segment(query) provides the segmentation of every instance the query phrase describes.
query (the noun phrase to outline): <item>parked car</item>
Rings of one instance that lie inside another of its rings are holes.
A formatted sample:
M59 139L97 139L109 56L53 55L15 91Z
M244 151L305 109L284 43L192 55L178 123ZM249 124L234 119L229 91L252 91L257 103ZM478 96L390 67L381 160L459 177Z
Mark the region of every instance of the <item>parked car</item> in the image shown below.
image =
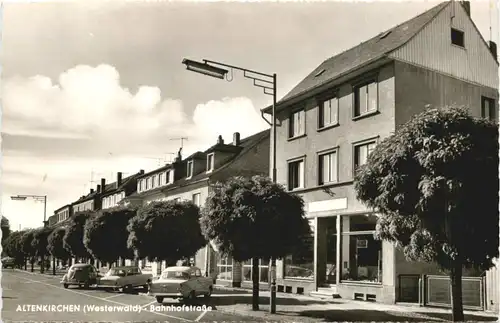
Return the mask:
M5 257L1 259L2 267L3 268L15 268L16 264L15 263L15 258L9 257Z
M201 295L205 296L206 298L210 297L213 291L213 279L210 277L203 277L199 268L192 266L176 266L166 268L158 279L153 281L149 285L149 295L154 296L158 303L163 303L164 298L170 298L186 300L192 300Z
M147 290L149 282L154 278L151 274L142 273L138 266L122 266L116 267L110 269L104 276L100 278L99 286L106 288L111 288L115 290L120 290L126 292L130 291L137 287L142 287Z
M99 276L98 272L94 266L90 264L79 263L74 265L70 267L67 273L62 278L61 282L65 289L72 285L76 285L80 287L88 288L92 285L98 285Z

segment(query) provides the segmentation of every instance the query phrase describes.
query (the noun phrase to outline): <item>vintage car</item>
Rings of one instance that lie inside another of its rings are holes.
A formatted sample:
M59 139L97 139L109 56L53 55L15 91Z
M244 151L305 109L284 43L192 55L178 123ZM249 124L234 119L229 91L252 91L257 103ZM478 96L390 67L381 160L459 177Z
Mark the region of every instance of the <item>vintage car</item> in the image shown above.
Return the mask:
M149 285L149 295L154 296L158 303L163 303L164 298L170 298L186 300L192 300L201 295L206 297L210 297L213 291L213 279L210 277L203 277L200 269L196 267L186 266L167 267L158 279L153 281Z
M62 278L61 282L65 289L72 285L76 285L80 287L88 288L92 285L97 285L99 278L98 272L94 266L90 264L81 263L72 265L69 269L67 273Z
M15 259L11 257L5 257L1 259L2 267L3 268L15 268L16 264L15 263Z
M115 267L110 269L104 276L100 278L99 286L105 288L110 288L114 290L120 290L124 292L128 292L132 290L137 287L142 287L147 290L148 284L153 278L152 274L142 273L138 266L121 266L119 267Z

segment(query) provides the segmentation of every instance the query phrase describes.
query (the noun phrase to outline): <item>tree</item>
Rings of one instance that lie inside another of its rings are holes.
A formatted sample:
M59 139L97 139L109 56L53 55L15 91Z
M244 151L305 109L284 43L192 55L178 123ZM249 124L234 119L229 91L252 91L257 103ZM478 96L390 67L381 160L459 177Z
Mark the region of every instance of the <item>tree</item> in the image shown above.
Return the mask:
M133 258L133 251L127 247L128 234L127 227L130 219L136 215L136 209L125 207L116 207L114 208L99 211L96 215L88 220L84 229L84 244L90 254L94 257L102 262L107 263L111 266L111 264L120 258L125 259L129 259Z
M51 234L48 237L47 242L48 240L47 250L54 258L59 259L65 262L70 259L71 255L68 250L64 248L64 244L63 240L66 233L65 229L60 227L53 230Z
M41 265L40 270L42 274L46 266L45 256L47 255L48 237L52 232L52 228L47 227L43 227L34 230L33 234L33 238L31 244L34 251L34 256L41 259Z
M222 254L231 256L238 262L252 259L253 267L253 309L258 310L259 287L258 266L258 259L283 258L299 248L302 243L302 237L310 232L309 222L305 217L303 200L299 196L289 193L282 185L274 183L267 177L255 176L251 178L239 177L230 178L227 182L216 184L210 194L202 211L201 224L202 231L206 238L214 242Z
M91 257L83 242L84 236L84 227L88 219L92 217L94 213L87 211L75 213L69 220L63 239L63 246L73 257L78 258L86 258Z
M1 242L2 240L2 245L3 247L3 243L8 237L11 232L9 220L4 216L2 216L1 219L1 227L2 235Z
M498 129L496 124L482 119L472 118L463 108L444 108L428 110L410 120L393 135L382 141L370 155L366 164L360 168L355 177L356 196L369 207L380 213L377 225L377 237L394 243L402 249L407 259L417 261L434 262L449 272L451 281L453 321L463 321L462 288L462 267L471 267L486 270L493 266L493 259L498 256L498 220Z
M35 230L34 229L30 229L25 231L24 231L21 237L21 249L26 257L29 259L31 266L31 272L35 271L34 270L35 255L36 251L33 247L32 244L34 237Z
M153 202L139 209L136 216L132 218L129 224L128 229L129 234L128 243L129 248L133 249L137 259L148 258L149 261L166 261L167 265L174 265L178 260L187 259L195 255L197 251L204 247L207 243L202 234L200 227L200 210L196 205L189 201L178 202L172 201L163 201L159 202Z
M22 266L24 262L24 254L22 248L21 241L22 235L25 233L22 231L15 231L10 234L4 241L4 245L3 247L6 254L11 257L15 259L16 266Z

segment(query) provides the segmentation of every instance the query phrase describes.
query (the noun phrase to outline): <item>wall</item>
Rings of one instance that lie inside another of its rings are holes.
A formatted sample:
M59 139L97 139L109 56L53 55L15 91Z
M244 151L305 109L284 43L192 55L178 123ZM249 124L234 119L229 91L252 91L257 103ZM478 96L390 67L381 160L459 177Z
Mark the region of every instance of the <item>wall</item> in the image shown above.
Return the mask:
M500 283L500 271L498 267L500 263L497 258L495 262L497 266L492 268L486 272L486 302L487 302L486 306L487 310L492 311L499 313L500 291L500 287L499 289Z
M433 107L454 106L452 105L469 107L472 115L479 117L481 116L481 96L485 96L496 99L496 111L498 111L498 92L496 89L477 85L412 65L400 62L395 62L396 86L396 126L402 125L406 122L413 116L424 111L426 105L429 104ZM495 117L498 118L498 112Z
M455 4L455 16L452 20L453 7L449 5L431 22L409 42L390 55L391 57L449 75L481 85L493 88L499 85L498 66L485 43L474 25L458 1ZM465 49L455 45L451 44L451 27L464 31L465 43Z
M277 129L277 179L279 183L287 185L287 160L305 155L305 189L296 191L305 198L305 203L320 200L328 200L332 197L322 191L322 187L318 187L318 159L317 152L330 148L338 147L338 177L339 183L330 187L336 198L348 198L348 210L366 209L354 199L354 192L350 182L353 178L353 143L359 141L378 136L382 138L389 136L394 129L394 110L395 96L394 71L392 63L381 68L379 74L379 113L353 121L353 93L351 84L347 83L339 87L339 126L322 131L317 132L318 118L317 100L310 99L303 103L306 110L305 114L306 136L288 141L288 120L289 112L279 114L280 125Z

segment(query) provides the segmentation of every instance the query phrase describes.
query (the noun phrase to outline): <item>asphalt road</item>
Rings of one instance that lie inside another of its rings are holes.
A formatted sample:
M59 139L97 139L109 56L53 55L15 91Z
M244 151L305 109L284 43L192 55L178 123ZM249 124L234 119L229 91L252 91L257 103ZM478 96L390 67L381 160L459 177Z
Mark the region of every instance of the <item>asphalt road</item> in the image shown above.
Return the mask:
M204 304L204 299L197 300L192 306L196 306L189 309L177 300L165 299L163 308L158 308L155 300L151 296L136 294L128 294L92 289L88 290L76 288L65 289L59 284L60 277L51 277L31 274L10 269L3 269L1 278L3 307L2 312L2 321L6 322L13 321L61 321L108 322L112 321L127 322L188 322L218 322L263 321L255 317L251 318L223 312L214 307ZM216 293L213 297L217 297Z

